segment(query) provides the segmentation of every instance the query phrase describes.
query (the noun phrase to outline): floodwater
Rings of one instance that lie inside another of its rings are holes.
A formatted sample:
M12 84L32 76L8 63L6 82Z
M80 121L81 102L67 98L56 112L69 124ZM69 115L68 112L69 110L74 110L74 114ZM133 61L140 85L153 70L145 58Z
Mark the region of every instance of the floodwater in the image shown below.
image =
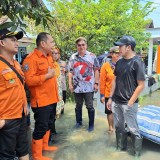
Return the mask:
M128 152L120 152L116 151L115 133L109 134L107 132L108 127L107 124L106 116L104 113L104 106L99 103L96 108L95 125L95 130L89 134L87 130L88 124L88 120L87 111L84 105L83 110L83 127L79 130L74 129L75 122L74 103L67 103L65 107L65 112L56 122L56 128L60 135L56 135L53 145L57 146L59 147L58 151L54 152L44 152L43 154L55 160L130 160L135 159L133 155L133 150L130 138L128 138ZM160 154L160 145L159 145L148 140L144 139L143 144L142 154L139 160L159 160ZM151 97L145 97L142 101L140 105L144 106L148 104L160 105L160 99L158 98L160 94L160 89L154 93L152 93ZM33 123L31 127L33 129ZM96 107L96 101L95 104Z

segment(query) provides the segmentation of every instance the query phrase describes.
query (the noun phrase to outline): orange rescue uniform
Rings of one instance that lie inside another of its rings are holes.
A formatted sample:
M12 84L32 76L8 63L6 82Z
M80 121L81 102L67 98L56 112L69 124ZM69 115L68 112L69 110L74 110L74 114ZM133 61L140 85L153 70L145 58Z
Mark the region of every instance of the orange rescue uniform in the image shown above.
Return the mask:
M114 72L112 68L111 67L110 63L108 62L107 62L103 64L100 71L100 94L103 94L106 98L110 96L110 94L113 78L114 80Z
M48 72L48 69L49 67L54 68L54 64L51 56L49 55L45 56L42 52L37 49L33 49L35 50L27 56L23 63L23 69L25 77L26 82L31 92L31 105L33 108L38 107L44 107L48 105L53 104L58 102L58 89L57 85L56 76L53 77L47 80L46 81L45 76Z
M6 64L0 60L0 119L12 119L21 118L23 110L26 113L27 102L24 87L20 80L17 76L15 72ZM4 56L0 55L2 57L8 61L21 75L23 78L24 76L24 75L18 62L15 60L12 62L7 60Z

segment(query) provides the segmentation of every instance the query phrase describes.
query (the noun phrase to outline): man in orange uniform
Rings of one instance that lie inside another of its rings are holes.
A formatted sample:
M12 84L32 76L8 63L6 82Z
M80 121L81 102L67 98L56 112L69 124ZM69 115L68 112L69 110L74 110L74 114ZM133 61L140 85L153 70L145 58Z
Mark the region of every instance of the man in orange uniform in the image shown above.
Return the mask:
M27 127L26 115L27 111L26 110L27 104L26 97L24 89L23 80L23 73L21 70L19 63L15 60L13 59L14 55L18 52L18 44L17 40L22 38L23 36L23 32L20 32L16 33L12 32L7 29L2 29L4 30L0 30L0 160L13 160L15 155L15 151L20 160L29 160L28 150ZM19 79L18 74L20 75L21 79L22 80ZM19 74L15 73L14 68L18 73ZM10 68L12 67L13 69Z
M56 104L58 101L58 97L57 84L54 67L52 58L50 54L53 50L55 43L51 35L45 32L42 32L38 34L36 41L37 48L35 48L33 52L29 54L23 63L23 70L25 75L26 81L27 84L31 92L31 106L34 113L35 124L35 128L33 132L32 147L32 151L33 159L36 160L49 160L51 159L43 156L42 155L42 150L53 151L53 150L57 150L57 147L49 147L48 145L48 141L51 127L52 127L56 112Z

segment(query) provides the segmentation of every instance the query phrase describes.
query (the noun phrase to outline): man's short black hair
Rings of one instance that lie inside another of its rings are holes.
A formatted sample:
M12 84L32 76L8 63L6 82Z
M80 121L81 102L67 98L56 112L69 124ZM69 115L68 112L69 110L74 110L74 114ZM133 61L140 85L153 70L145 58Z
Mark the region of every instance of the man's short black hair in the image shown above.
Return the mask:
M39 46L41 41L45 41L46 42L48 38L47 35L51 35L50 34L46 32L43 32L39 33L36 39L36 43L37 47Z

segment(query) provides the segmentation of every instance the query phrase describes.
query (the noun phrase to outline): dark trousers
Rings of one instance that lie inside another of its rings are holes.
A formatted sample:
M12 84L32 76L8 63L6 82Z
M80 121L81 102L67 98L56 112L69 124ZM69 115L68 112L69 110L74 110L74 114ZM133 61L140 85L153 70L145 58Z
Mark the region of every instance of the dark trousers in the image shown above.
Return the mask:
M94 123L94 114L95 110L93 106L93 94L95 93L91 92L86 92L88 93L77 93L73 94L75 95L76 109L75 107L76 119L77 123L81 124L82 122L82 111L83 101L85 101L85 104L88 111L89 120L89 124L93 125Z
M66 102L66 90L63 90L63 94L62 92L63 96L63 100L65 104Z
M32 109L34 113L35 124L35 128L33 132L33 139L37 140L42 139L46 132L51 129L55 118L56 112L56 103L54 104L49 105L42 107L32 108Z
M15 156L15 152L18 157L21 157L26 155L29 153L28 144L27 127L27 121L26 116L22 115L24 116L21 118L9 120L5 120L5 126L1 129L0 130L0 160L13 160Z

